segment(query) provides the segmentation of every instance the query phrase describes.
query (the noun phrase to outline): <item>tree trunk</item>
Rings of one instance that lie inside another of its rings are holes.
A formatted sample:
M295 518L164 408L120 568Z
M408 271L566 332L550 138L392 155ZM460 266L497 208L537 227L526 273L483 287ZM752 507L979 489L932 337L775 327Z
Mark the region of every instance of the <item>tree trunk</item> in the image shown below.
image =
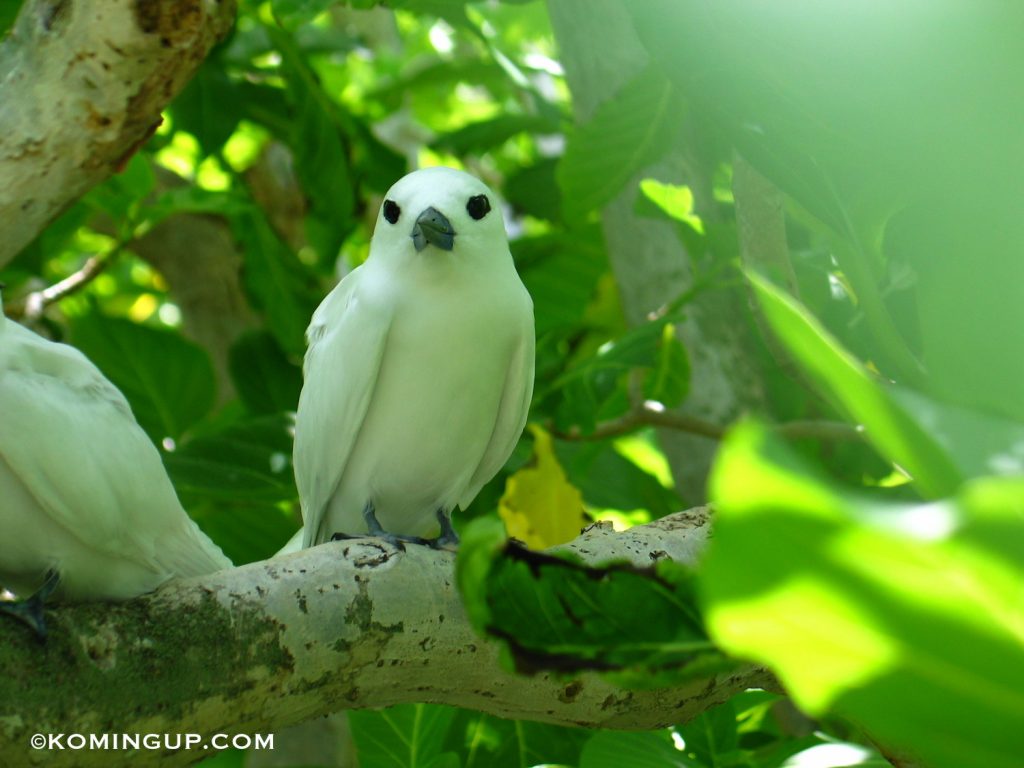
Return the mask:
M690 356L692 371L691 392L680 411L722 425L730 423L740 412L763 399L762 386L746 347L750 342L743 323L736 320L745 314L745 298L741 291L724 289L701 294L687 307L687 318L676 329ZM584 123L602 102L608 99L648 64L648 55L634 33L623 0L548 0L548 7L572 95L577 120ZM601 213L607 247L629 325L643 323L649 314L673 300L694 285L690 259L670 224L639 218L633 211L639 187L631 182ZM658 434L682 498L689 504L704 503L706 478L717 444L706 438L661 429ZM699 193L709 182L696 176L682 151L676 151L653 168L644 169L634 181L647 176L689 184Z
M117 171L161 123L160 112L189 80L215 42L227 33L235 17L235 0L26 0L11 33L0 45L0 207L0 268L7 263L68 205L93 186Z

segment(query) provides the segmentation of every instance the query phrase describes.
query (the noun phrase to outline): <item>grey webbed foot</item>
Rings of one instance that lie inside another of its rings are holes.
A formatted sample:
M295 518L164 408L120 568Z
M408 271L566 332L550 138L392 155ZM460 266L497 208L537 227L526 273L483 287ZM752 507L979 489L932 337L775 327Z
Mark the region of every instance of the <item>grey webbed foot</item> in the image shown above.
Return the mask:
M377 519L373 503L368 500L363 511L363 517L368 531L366 535L358 535L339 533L332 534L331 541L344 540L369 536L383 539L390 544L400 550L405 551L405 543L425 545L431 542L421 537L398 535L384 530Z
M441 528L441 534L436 538L428 540L425 543L432 548L453 551L457 548L460 540L458 535L454 529L451 522L449 513L442 508L437 508L436 515Z
M24 600L8 601L0 601L0 612L13 616L32 628L40 641L45 641L47 637L47 632L44 613L44 602L52 594L59 582L59 575L57 571L52 569L47 572L43 585L33 594Z

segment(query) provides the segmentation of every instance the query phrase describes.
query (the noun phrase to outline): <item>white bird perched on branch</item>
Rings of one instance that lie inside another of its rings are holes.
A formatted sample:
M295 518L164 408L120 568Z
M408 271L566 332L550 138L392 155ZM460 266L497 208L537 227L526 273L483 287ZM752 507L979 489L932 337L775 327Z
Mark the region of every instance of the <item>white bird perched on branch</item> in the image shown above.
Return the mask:
M415 541L441 530L435 545L458 541L449 519L454 506L465 508L508 459L525 425L533 386L535 340L532 302L515 269L493 193L478 179L451 168L429 168L406 175L389 190L378 216L367 261L344 278L315 311L307 335L309 345L304 364L305 379L296 417L294 463L304 520L303 547L341 535L370 534Z
M152 590L172 577L199 575L230 567L232 563L189 517L180 504L154 445L137 423L124 396L81 352L67 345L51 342L5 318L0 300L0 585L20 596L34 595L20 602L0 601L0 610L20 617L45 637L41 600L49 596L70 601L127 599Z

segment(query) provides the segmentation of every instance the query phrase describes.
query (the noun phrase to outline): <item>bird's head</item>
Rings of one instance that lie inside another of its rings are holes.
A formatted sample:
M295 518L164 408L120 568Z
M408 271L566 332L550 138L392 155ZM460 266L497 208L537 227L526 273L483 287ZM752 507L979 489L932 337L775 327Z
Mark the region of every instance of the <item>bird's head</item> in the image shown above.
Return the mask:
M504 223L493 192L480 180L464 172L444 167L431 167L410 173L394 184L386 195L377 219L371 247L371 257L431 259L446 253L496 259L508 251Z

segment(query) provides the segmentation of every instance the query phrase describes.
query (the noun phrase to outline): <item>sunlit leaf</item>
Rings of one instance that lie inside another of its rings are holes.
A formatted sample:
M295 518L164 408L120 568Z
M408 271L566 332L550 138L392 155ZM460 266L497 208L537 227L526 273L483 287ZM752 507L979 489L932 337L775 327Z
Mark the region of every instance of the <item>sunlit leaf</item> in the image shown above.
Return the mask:
M907 749L937 768L1016 766L1024 740L1016 725L1024 715L1024 620L1019 588L1024 576L1019 559L996 561L987 554L988 545L975 538L977 508L968 494L962 502L883 506L834 487L762 428L747 423L736 429L723 446L712 479L712 495L719 512L710 553L702 566L701 585L711 635L729 652L770 665L800 706L814 716L830 712L846 715L870 730L877 740ZM1019 482L985 504L989 523L1019 528L1024 496Z
M505 524L508 534L534 549L541 549L570 541L577 536L588 521L584 511L581 493L567 479L553 452L551 436L538 426L530 425L534 440L534 454L532 462L508 478L505 492L499 503L499 514Z
M767 319L788 350L825 398L830 400L853 420L864 425L868 439L886 456L906 469L913 477L924 493L937 497L952 492L959 484L961 474L950 458L929 433L904 411L881 382L871 377L866 368L843 348L806 310L781 290L757 274L747 273L756 291Z

